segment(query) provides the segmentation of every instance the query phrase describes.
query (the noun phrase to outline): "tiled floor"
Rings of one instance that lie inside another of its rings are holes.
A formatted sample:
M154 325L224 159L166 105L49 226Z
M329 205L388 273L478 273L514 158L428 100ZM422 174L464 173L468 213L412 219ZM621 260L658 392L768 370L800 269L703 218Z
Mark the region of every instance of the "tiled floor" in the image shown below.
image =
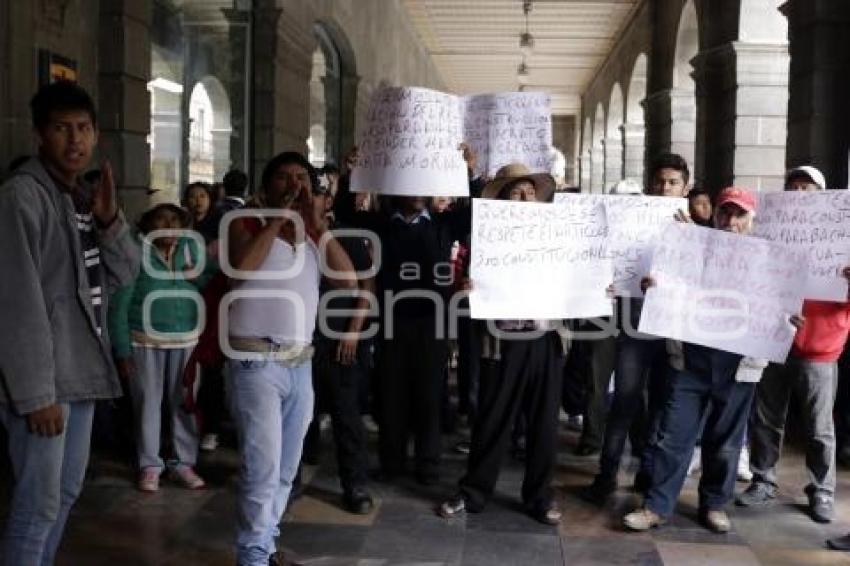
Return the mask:
M448 522L434 515L434 506L452 491L463 469L464 457L447 450L442 483L425 489L410 479L372 486L378 505L370 516L352 516L339 509L332 451L325 450L321 466L308 468L306 494L295 504L282 527L281 546L292 551L303 564L327 566L446 565L674 565L850 565L850 556L825 550L824 539L850 531L850 472L839 473L838 522L825 526L815 524L804 514L802 488L805 478L800 455L792 452L783 457L781 475L785 497L780 504L764 512L733 509L734 532L725 536L712 535L695 522L696 481L689 480L672 524L650 534L627 534L619 528L619 516L638 503L638 498L626 488L603 510L579 500L576 490L590 481L596 461L571 456L574 435L565 433L556 482L566 517L560 529L541 526L517 511L522 468L515 460L506 463L494 501L483 513ZM202 466L211 488L193 493L166 483L159 493L147 496L132 489L127 467L114 461L97 460L92 477L71 517L59 564L68 566L133 565L233 565L232 543L235 512L234 498L238 464L233 450L224 449L204 458ZM446 447L452 446L454 438L446 436Z

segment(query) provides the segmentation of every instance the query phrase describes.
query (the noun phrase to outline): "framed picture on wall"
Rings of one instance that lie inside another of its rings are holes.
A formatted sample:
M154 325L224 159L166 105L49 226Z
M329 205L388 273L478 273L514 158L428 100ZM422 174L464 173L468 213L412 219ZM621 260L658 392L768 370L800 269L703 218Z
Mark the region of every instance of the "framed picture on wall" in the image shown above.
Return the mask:
M38 49L38 71L39 85L43 85L62 80L77 81L77 62L68 58L45 49Z

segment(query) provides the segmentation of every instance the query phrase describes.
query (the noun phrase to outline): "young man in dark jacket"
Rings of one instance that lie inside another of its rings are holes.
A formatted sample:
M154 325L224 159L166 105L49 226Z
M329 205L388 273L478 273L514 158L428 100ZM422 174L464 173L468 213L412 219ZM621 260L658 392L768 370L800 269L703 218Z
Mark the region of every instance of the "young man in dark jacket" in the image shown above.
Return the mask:
M52 564L71 505L80 492L87 464L95 400L118 397L121 391L112 359L105 319L110 291L135 279L139 260L127 226L117 206L111 168L106 163L101 182L95 190L82 184L79 177L89 165L98 138L94 103L85 91L73 83L61 82L42 87L30 103L40 154L20 167L0 188L0 264L5 275L0 282L0 381L0 421L6 430L15 482L3 540L4 564L20 566Z

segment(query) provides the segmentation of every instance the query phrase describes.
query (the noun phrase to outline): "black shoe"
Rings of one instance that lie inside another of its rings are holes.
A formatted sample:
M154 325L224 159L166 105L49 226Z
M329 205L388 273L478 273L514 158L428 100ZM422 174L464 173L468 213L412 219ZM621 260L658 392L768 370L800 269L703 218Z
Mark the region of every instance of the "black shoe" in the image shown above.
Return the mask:
M417 483L424 486L431 486L439 484L439 474L432 472L417 472L415 475Z
M592 484L581 490L580 497L589 502L599 505L603 505L608 499L617 489L617 484L616 479L607 478L597 474Z
M358 487L344 494L343 498L344 506L350 513L362 515L370 514L374 507L374 503L372 498L366 489Z
M827 545L830 549L839 551L850 552L850 534L842 536L827 540Z

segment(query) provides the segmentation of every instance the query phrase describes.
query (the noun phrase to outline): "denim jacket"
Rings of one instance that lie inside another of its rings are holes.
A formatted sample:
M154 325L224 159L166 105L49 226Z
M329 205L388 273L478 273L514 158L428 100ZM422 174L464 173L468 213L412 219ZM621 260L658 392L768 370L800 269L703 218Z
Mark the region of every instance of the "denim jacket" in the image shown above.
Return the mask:
M23 415L55 403L118 397L120 388L111 356L108 332L105 324L100 337L98 333L72 198L58 189L37 157L22 165L0 188L0 318L0 403ZM107 312L109 295L118 287L133 280L138 270L138 254L123 216L119 216L111 225L97 233L101 255L102 280L106 288L103 294L103 312Z

